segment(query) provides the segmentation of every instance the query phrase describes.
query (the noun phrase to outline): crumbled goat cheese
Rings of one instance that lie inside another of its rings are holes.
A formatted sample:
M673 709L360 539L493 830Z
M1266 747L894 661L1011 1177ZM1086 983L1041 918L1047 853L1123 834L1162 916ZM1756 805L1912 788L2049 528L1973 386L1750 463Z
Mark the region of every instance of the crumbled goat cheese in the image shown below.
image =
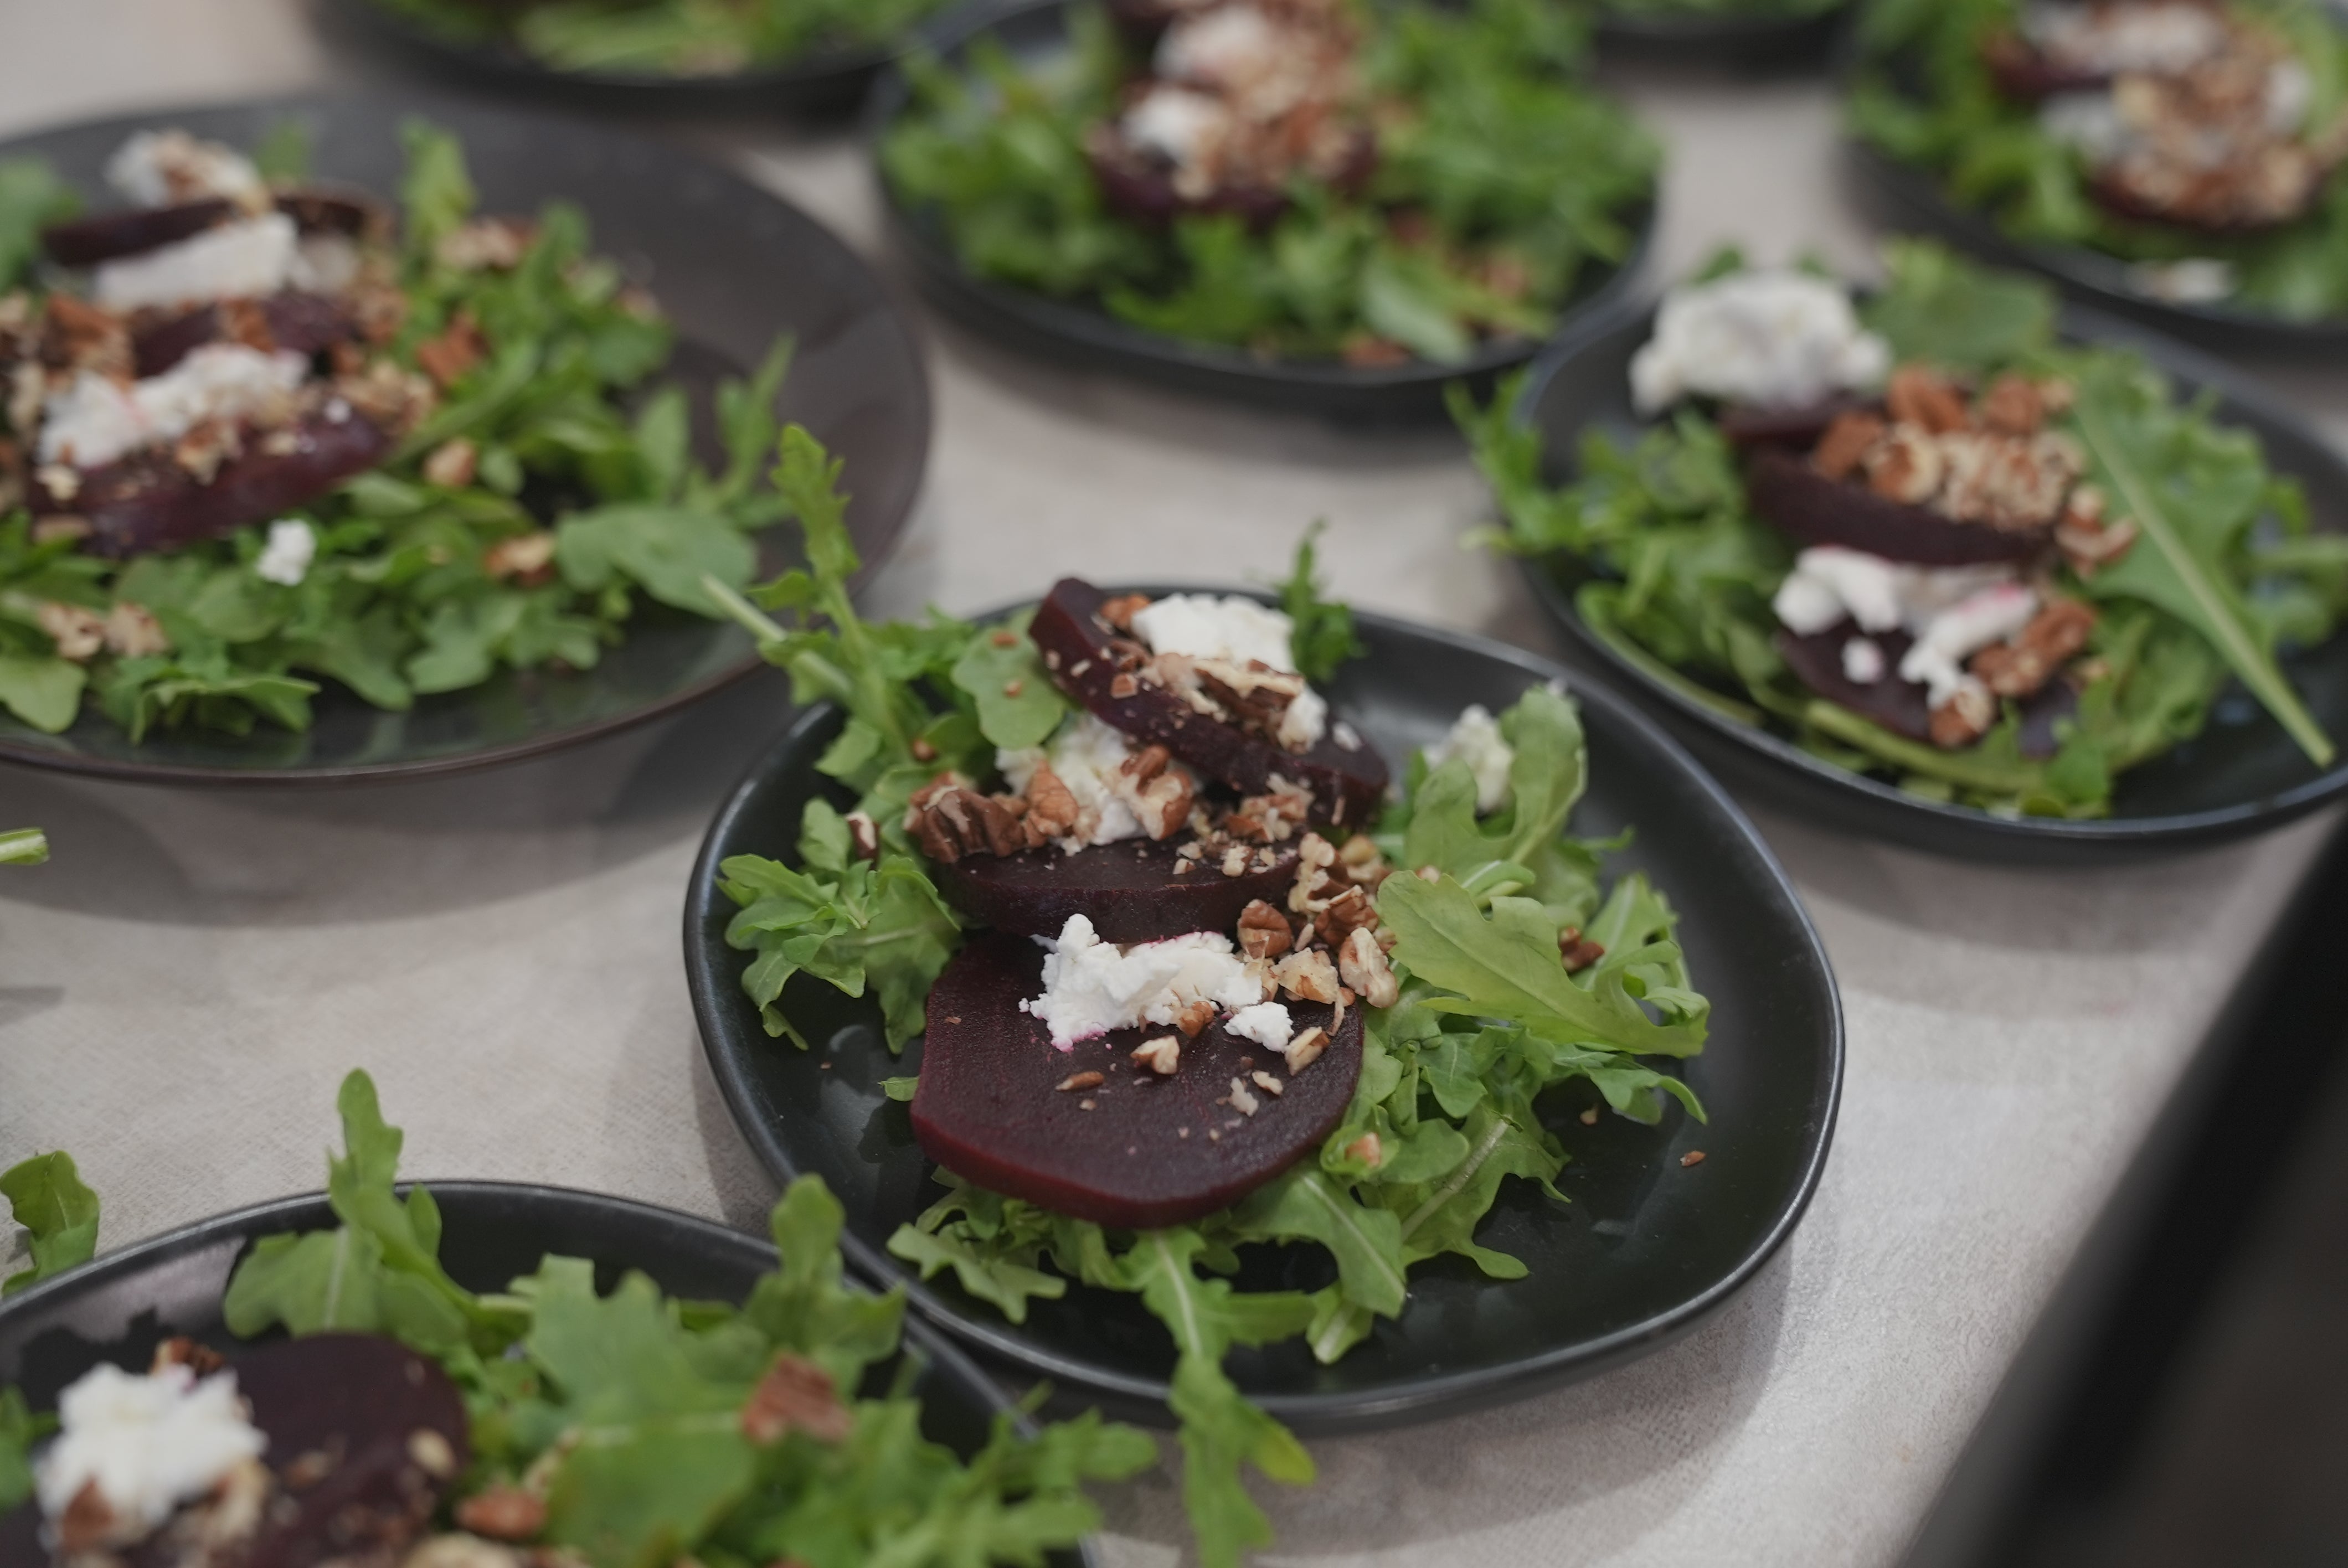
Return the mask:
M1151 87L1127 109L1121 119L1122 135L1132 145L1156 153L1179 169L1202 163L1228 129L1229 111L1218 99L1188 88L1162 84Z
M224 224L152 251L103 263L96 271L91 292L97 305L114 312L272 294L283 288L294 272L299 240L292 218L273 212Z
M1078 810L1076 832L1058 842L1067 851L1143 837L1147 830L1117 787L1119 770L1133 753L1128 737L1089 712L1077 712L1064 722L1044 747L999 749L995 762L1014 792L1026 795L1039 764L1046 764L1076 801ZM1191 779L1195 790L1195 776L1180 763L1169 763L1169 769Z
M1086 916L1070 915L1057 940L1035 938L1047 950L1043 968L1044 995L1020 1002L1021 1010L1047 1023L1054 1046L1066 1051L1078 1041L1143 1023L1170 1025L1188 1008L1202 999L1222 1009L1242 1009L1262 1001L1262 983L1250 973L1226 936L1203 931L1125 948L1101 941Z
M296 252L288 271L287 284L294 288L322 294L340 294L347 290L357 281L363 260L358 245L347 236L329 233L301 236L297 241Z
M316 534L307 523L299 519L281 519L272 523L263 551L256 562L255 570L263 579L292 588L303 582L317 551Z
M1282 39L1280 29L1254 5L1222 5L1198 16L1177 21L1161 38L1153 61L1156 73L1164 77L1224 90L1239 87L1278 65Z
M123 385L105 376L84 370L46 399L38 447L42 463L65 463L84 470L99 468L139 448L175 441L206 420L240 421L279 412L307 375L307 360L293 353L266 354L242 344L212 343L197 348L163 374Z
M1772 604L1779 621L1797 635L1815 635L1849 619L1866 634L1904 630L1914 641L1899 665L1901 678L1925 684L1936 707L1968 681L1962 664L1971 654L2019 630L2037 610L2037 596L2003 565L1937 569L1901 564L1838 546L1804 548ZM1869 679L1856 673L1846 651L1846 673L1862 684Z
M1283 1050L1292 1032L1292 1021L1286 1007L1278 1001L1261 1001L1239 1008L1225 1020L1225 1028L1230 1033L1264 1046L1268 1050Z
M2042 0L2024 7L2019 22L2022 34L2039 51L2075 68L2104 74L2137 73L2171 75L2185 71L2225 48L2229 26L2223 12L2199 0L2142 0L2118 5L2083 4L2078 0Z
M36 1481L40 1504L51 1521L59 1520L86 1485L93 1482L116 1517L152 1531L180 1504L203 1494L241 1462L260 1457L267 1440L249 1420L232 1371L200 1379L185 1366L172 1366L144 1377L102 1363L64 1390L59 1399L60 1434L37 1462Z
M1225 660L1243 666L1252 661L1281 673L1297 672L1292 647L1292 621L1288 615L1242 597L1175 594L1154 600L1133 616L1133 631L1155 653ZM1318 743L1327 731L1328 712L1325 698L1308 686L1285 709L1275 738L1291 751L1303 752Z
M1461 712L1447 734L1423 753L1429 773L1455 758L1466 763L1476 784L1478 813L1489 814L1507 803L1510 794L1509 772L1516 756L1492 714L1480 704L1471 704Z
M1752 270L1668 292L1657 313L1654 336L1635 354L1630 370L1634 400L1642 414L1653 414L1689 395L1700 395L1760 406L1792 407L1816 403L1833 394L1878 384L1890 370L1890 354L1886 341L1861 327L1845 290L1830 281L1787 270Z
M1885 655L1880 646L1869 638L1852 638L1843 645L1841 659L1845 677L1855 684L1869 685L1880 680L1886 670Z
M265 210L271 198L257 167L242 154L223 144L198 139L181 129L134 133L113 155L103 170L108 183L129 200L147 207L172 206L206 199L227 199L254 210Z

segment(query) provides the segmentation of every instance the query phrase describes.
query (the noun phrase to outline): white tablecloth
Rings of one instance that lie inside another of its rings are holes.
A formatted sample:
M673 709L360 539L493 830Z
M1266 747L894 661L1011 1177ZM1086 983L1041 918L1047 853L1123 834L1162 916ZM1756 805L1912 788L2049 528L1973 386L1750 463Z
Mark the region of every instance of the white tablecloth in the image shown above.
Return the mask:
M2212 1014L2332 826L2328 816L2246 845L2138 868L2043 875L1948 863L1763 819L1821 927L1842 984L1851 1040L1848 1087L1825 1185L1794 1241L1738 1302L1691 1338L1611 1377L1478 1416L1313 1446L1323 1475L1308 1492L1267 1491L1285 1563L1882 1564L1896 1559L2090 1221ZM335 1082L354 1064L374 1071L417 1175L530 1179L594 1187L754 1225L772 1195L718 1102L689 1012L677 956L679 900L707 813L782 712L777 682L760 679L669 724L545 762L443 783L301 795L145 790L0 770L0 825L39 822L57 841L50 867L0 876L0 1160L64 1146L106 1198L105 1243L114 1246L230 1206L321 1184ZM1457 548L1482 499L1457 441L1445 432L1368 436L1162 396L1019 361L932 322L940 419L927 498L873 597L879 609L973 609L1031 591L1051 571L1133 579L1270 574L1302 524L1326 516L1330 575L1357 604L1553 647L1509 568ZM0 135L101 112L350 82L376 69L330 54L294 0L14 0L0 8ZM1625 84L1673 144L1659 257L1679 269L1731 237L1765 258L1814 251L1863 267L1868 240L1832 173L1833 105L1817 83L1642 78ZM869 247L878 248L869 176L849 138L742 126L669 131L732 158ZM1173 1485L1159 1478L1111 1497L1113 1563L1171 1563L1183 1535ZM2348 429L2343 387L2305 375L2287 384L2337 431Z

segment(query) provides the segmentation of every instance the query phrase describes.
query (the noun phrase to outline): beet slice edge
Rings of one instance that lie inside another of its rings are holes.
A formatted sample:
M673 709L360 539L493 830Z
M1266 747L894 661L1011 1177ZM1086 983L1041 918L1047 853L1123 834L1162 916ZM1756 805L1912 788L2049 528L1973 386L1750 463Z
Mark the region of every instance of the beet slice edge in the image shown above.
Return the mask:
M1816 472L1804 456L1781 446L1762 444L1749 450L1746 468L1747 497L1756 516L1802 544L1843 546L1887 559L1926 566L1958 566L2024 560L2038 553L2052 538L2052 529L2006 530L1947 518L1922 507L1888 499L1855 484L1830 479Z
M1056 938L1071 915L1084 914L1103 939L1121 943L1148 941L1200 930L1230 931L1245 906L1257 898L1281 904L1295 876L1296 851L1279 845L1272 866L1226 876L1211 854L1200 862L1180 862L1176 852L1188 835L1157 843L1144 839L1086 848L1071 855L1049 846L1002 857L969 854L952 863L932 862L931 874L949 904L997 931Z
M1898 676L1898 664L1913 641L1903 630L1869 634L1847 620L1820 632L1806 635L1780 631L1776 647L1796 676L1816 694L1907 738L1930 744L1930 712L1926 687ZM2020 752L2027 760L2044 761L2061 750L2054 728L2056 721L2073 716L2077 712L2077 692L2059 675L2029 697L2018 701L2021 716ZM1843 648L1862 636L1873 641L1882 651L1886 673L1869 684L1851 681L1842 669Z
M1117 1031L1063 1051L1053 1047L1045 1024L1018 1010L1020 1001L1041 995L1042 948L1024 938L996 934L976 938L948 965L931 992L919 1086L910 1110L916 1138L931 1159L981 1187L1115 1228L1152 1230L1225 1209L1312 1153L1345 1115L1361 1068L1362 1014L1350 1008L1324 1055L1292 1078L1279 1054L1216 1026L1182 1043L1179 1071L1164 1079L1130 1062L1129 1052L1146 1040L1177 1032L1159 1026ZM1326 1026L1334 1009L1317 1004L1288 1003L1294 1027ZM1252 1116L1229 1106L1233 1077L1259 1102ZM1085 1071L1103 1074L1097 1089L1062 1091L1056 1085ZM1284 1085L1277 1096L1251 1081L1257 1070Z

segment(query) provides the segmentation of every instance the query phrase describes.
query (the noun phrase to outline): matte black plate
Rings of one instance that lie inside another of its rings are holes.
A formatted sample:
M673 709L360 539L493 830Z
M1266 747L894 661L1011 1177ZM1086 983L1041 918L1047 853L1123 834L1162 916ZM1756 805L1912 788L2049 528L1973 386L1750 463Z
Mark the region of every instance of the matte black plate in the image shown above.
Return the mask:
M1772 72L1818 67L1828 60L1855 6L1848 0L1813 15L1786 16L1703 13L1627 13L1601 3L1596 31L1601 46L1622 57L1659 63L1695 63L1743 72Z
M318 0L335 29L396 56L417 73L444 82L459 81L484 90L534 97L589 113L717 116L774 113L808 119L851 112L881 67L898 51L890 46L875 46L824 51L783 63L721 75L685 77L641 71L587 73L563 71L548 67L507 39L466 44L443 37L374 0Z
M1827 763L1783 738L1715 711L1652 679L1591 631L1575 610L1573 592L1593 574L1581 560L1560 554L1525 562L1527 577L1551 617L1581 651L1602 663L1706 764L1734 784L1785 810L1938 853L2038 863L2103 858L2120 848L2171 850L2268 830L2348 790L2348 760L2322 772L2238 684L2222 692L2201 735L2119 776L2111 818L2091 821L2001 817L1970 807L1928 801ZM2301 479L2316 528L2348 531L2348 463L2272 395L2219 364L2147 328L2079 306L2065 307L2060 330L2072 340L2121 343L2139 351L2169 375L2181 396L2214 394L2218 420L2255 433L2275 471ZM1623 307L1563 335L1534 365L1514 415L1541 433L1550 482L1568 480L1582 433L1596 428L1626 436L1643 426L1629 401L1628 362L1652 333L1653 307ZM2328 733L2348 746L2348 636L2283 660L2286 672Z
M485 210L532 211L552 198L576 202L591 219L594 246L651 287L679 330L678 379L716 364L746 373L781 333L797 333L798 351L777 412L804 424L847 463L850 528L868 570L891 548L920 488L931 429L931 397L919 340L891 292L855 253L798 210L716 165L646 140L563 118L420 97L308 97L149 113L86 123L0 143L0 157L45 157L92 201L114 204L98 174L106 159L133 129L174 126L243 147L287 119L309 128L317 173L389 194L403 166L397 128L419 114L461 136ZM407 714L378 711L331 682L314 701L314 726L298 736L264 723L245 739L193 730L154 733L141 744L88 711L64 734L46 736L0 712L0 758L141 782L323 784L446 773L501 763L577 743L666 713L758 667L751 640L735 626L647 606L594 670L572 674L504 671L479 688L420 699ZM769 531L765 549L778 567L797 548L788 528Z
M108 1255L0 1304L0 1387L18 1385L35 1411L52 1410L61 1389L101 1361L144 1371L157 1343L182 1334L227 1352L242 1344L221 1322L221 1301L234 1266L252 1240L277 1234L332 1228L338 1224L321 1193L239 1209ZM608 1196L556 1187L496 1183L431 1183L445 1221L441 1259L457 1282L475 1291L499 1291L550 1254L593 1259L599 1290L610 1290L625 1270L646 1273L670 1296L740 1302L777 1257L770 1244L695 1216ZM903 1352L922 1367L912 1389L923 1404L923 1434L967 1457L985 1442L994 1418L1009 1403L964 1356L913 1315L906 1315ZM1096 1563L1088 1546L1054 1557L1060 1568ZM890 1364L872 1374L885 1387ZM1024 1416L1014 1415L1021 1430L1033 1430Z
M2195 304L2170 303L2145 294L2129 284L2130 262L2087 247L2030 242L2010 237L1987 213L1954 201L1934 174L1903 162L1854 136L1843 143L1848 170L1860 196L1884 228L1927 232L2003 264L2024 267L2050 277L2080 300L2165 329L2213 352L2291 358L2335 357L2348 343L2348 314L2302 323L2223 302ZM1849 83L1851 66L1847 59L1842 77Z
M1367 424L1440 418L1445 384L1463 381L1481 395L1498 374L1530 359L1539 345L1529 341L1484 348L1464 362L1441 365L1420 361L1391 367L1356 367L1334 359L1269 359L1235 348L1188 340L1128 324L1092 304L1060 300L980 277L965 270L934 214L904 206L875 167L893 236L930 302L961 324L1023 353L1077 368L1111 371L1153 384L1210 397ZM1029 0L1005 9L983 7L952 16L927 34L949 67L961 67L973 41L991 36L1025 67L1035 68L1065 53L1072 0ZM1560 315L1560 324L1627 292L1643 262L1654 224L1652 204L1636 215L1637 239L1624 262L1598 273ZM867 108L867 133L877 142L911 107L911 86L901 67L881 76Z
M1769 852L1726 795L1664 734L1606 689L1575 680L1590 742L1591 786L1573 822L1583 835L1637 828L1615 870L1645 869L1684 915L1683 937L1698 988L1714 1000L1711 1042L1685 1074L1711 1112L1708 1128L1673 1112L1654 1130L1609 1115L1587 1129L1572 1117L1595 1098L1561 1092L1555 1121L1573 1158L1559 1184L1574 1201L1559 1208L1526 1183L1509 1183L1478 1239L1529 1264L1527 1280L1495 1284L1456 1258L1421 1266L1405 1313L1334 1367L1319 1367L1301 1343L1234 1352L1229 1366L1241 1387L1282 1419L1308 1430L1370 1427L1510 1399L1643 1354L1697 1323L1749 1280L1797 1223L1822 1170L1838 1095L1844 1043L1837 988L1807 914ZM739 1127L777 1179L819 1173L848 1208L843 1246L861 1269L907 1284L916 1307L972 1346L1139 1416L1161 1409L1173 1358L1170 1338L1135 1298L1076 1286L1014 1327L944 1276L923 1286L884 1249L889 1235L942 1195L901 1104L883 1099L880 1080L919 1069L920 1042L889 1057L875 1007L801 978L785 999L814 1050L767 1038L740 983L746 958L723 941L733 907L716 887L716 866L733 854L790 855L802 806L826 784L811 765L841 721L834 709L807 712L746 777L712 825L688 891L684 931L687 978L709 1058ZM1553 663L1486 640L1358 616L1370 651L1328 684L1331 702L1399 767L1411 748L1438 737L1469 702L1498 712L1531 685L1565 676ZM1256 1248L1241 1278L1250 1288L1316 1287L1333 1279L1316 1248ZM1684 1170L1680 1156L1700 1148L1705 1162Z

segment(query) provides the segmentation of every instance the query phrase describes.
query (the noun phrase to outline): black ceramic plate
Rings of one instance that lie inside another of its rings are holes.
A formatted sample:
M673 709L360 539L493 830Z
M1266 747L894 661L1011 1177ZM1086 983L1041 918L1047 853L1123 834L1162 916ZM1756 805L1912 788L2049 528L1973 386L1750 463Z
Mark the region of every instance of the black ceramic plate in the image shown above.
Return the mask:
M1779 736L1725 715L1651 678L1588 629L1574 607L1574 592L1591 574L1580 560L1560 554L1526 562L1527 576L1553 620L1582 651L1605 665L1713 770L1774 806L1939 853L2042 863L2101 857L2118 848L2174 849L2275 827L2348 790L2348 759L2321 771L2245 692L2230 686L2214 705L2210 723L2197 738L2120 776L2110 819L2003 818L1971 807L1931 802L1822 761ZM2302 481L2316 528L2348 531L2348 462L2271 394L2202 354L2142 326L2075 305L2065 309L2060 330L2074 340L2127 343L2167 372L2182 395L2212 394L2219 422L2254 432L2274 470ZM1652 333L1653 307L1624 307L1561 336L1533 366L1515 416L1541 433L1550 482L1567 480L1583 432L1598 428L1626 436L1641 427L1628 394L1629 360ZM2348 636L2284 660L2284 669L2317 719L2334 738L2348 745Z
M1820 67L1829 58L1854 5L1848 0L1809 15L1779 15L1684 11L1626 11L1601 3L1596 28L1601 43L1622 57L1659 62L1691 62L1744 71L1764 72Z
M1637 833L1614 866L1646 870L1684 917L1681 934L1699 988L1713 999L1711 1042L1686 1072L1712 1117L1703 1127L1673 1112L1654 1130L1609 1115L1589 1129L1560 1112L1571 1162L1559 1184L1573 1202L1560 1208L1523 1183L1509 1183L1478 1239L1529 1264L1529 1278L1500 1285L1453 1258L1415 1271L1406 1311L1334 1367L1321 1368L1300 1343L1233 1353L1231 1373L1247 1394L1303 1430L1370 1426L1509 1399L1645 1353L1697 1323L1749 1280L1797 1223L1822 1170L1839 1090L1843 1039L1836 986L1807 917L1773 857L1733 804L1666 736L1605 689L1574 682L1589 736L1591 786L1573 822L1580 834ZM767 1036L739 982L746 959L722 938L733 907L716 886L716 866L733 854L788 854L803 804L826 784L811 765L841 721L834 709L810 710L751 771L712 825L688 892L685 927L687 978L708 1055L738 1126L777 1179L819 1173L848 1207L843 1248L870 1275L906 1281L916 1307L973 1347L1138 1416L1161 1410L1173 1353L1165 1330L1131 1297L1076 1286L1015 1327L943 1276L924 1286L884 1249L889 1235L942 1195L900 1104L882 1098L880 1079L919 1070L919 1041L897 1060L885 1051L876 1008L801 978L786 1001L815 1048L807 1054ZM1563 671L1515 648L1365 614L1358 619L1370 651L1328 684L1331 702L1397 765L1474 702L1496 711ZM1241 1278L1253 1289L1325 1285L1313 1249L1256 1249ZM1705 1162L1683 1170L1681 1155L1700 1148Z
M796 333L798 348L777 412L806 425L847 463L850 528L868 569L891 548L919 490L930 436L931 400L919 342L888 289L849 248L797 209L717 166L648 141L564 118L414 97L335 97L148 113L87 123L0 143L0 157L41 156L92 200L107 200L98 169L130 131L170 125L244 147L289 119L310 129L316 172L388 194L403 169L398 126L419 114L461 136L485 210L533 211L552 198L577 202L591 219L594 246L651 287L679 330L678 379L747 373L779 333ZM156 733L136 746L118 726L86 712L66 733L46 736L0 712L0 758L144 782L322 784L458 771L544 753L651 719L694 701L758 666L749 637L732 626L656 608L641 614L592 671L504 673L472 690L420 699L408 713L385 713L330 682L314 701L314 727L298 736L263 724L244 739L190 730ZM788 528L770 532L767 549L779 566Z
M1899 160L1861 138L1851 136L1843 144L1848 170L1863 200L1882 226L1895 231L1927 232L2003 264L2025 267L2050 277L2077 299L2160 327L2215 352L2297 358L2336 357L2348 344L2348 315L2300 322L2225 302L2172 303L2147 294L2131 283L2131 262L2084 246L2033 243L2010 237L1987 213L1954 201L1933 173ZM1847 57L1841 76L1847 86L1851 77L1852 63Z
M33 1288L0 1306L0 1387L18 1385L34 1410L53 1409L60 1390L101 1361L143 1370L160 1340L182 1334L225 1351L241 1344L221 1323L221 1301L234 1266L251 1242L267 1235L335 1226L324 1194L310 1194L238 1210L123 1249ZM776 1261L771 1245L691 1214L574 1190L507 1183L428 1183L446 1222L440 1256L453 1277L470 1290L497 1292L553 1254L594 1260L599 1290L612 1289L623 1271L642 1271L670 1295L691 1299L740 1301ZM902 1353L921 1368L911 1388L923 1403L922 1432L967 1457L985 1443L994 1419L1008 1404L969 1359L909 1313ZM1088 1547L1054 1558L1059 1568L1095 1563ZM883 1365L871 1374L884 1387L891 1368Z
M1079 369L1112 371L1148 384L1210 397L1368 424L1439 418L1445 384L1462 380L1481 395L1498 374L1529 360L1539 345L1529 342L1487 347L1464 362L1361 368L1335 360L1277 359L1144 330L1085 303L1063 301L976 276L963 266L935 215L900 204L885 176L876 171L893 236L930 301L955 322L1018 351ZM1072 0L1029 0L1023 4L953 15L929 33L944 64L958 69L980 38L993 38L1024 68L1039 69L1066 54ZM1627 292L1643 261L1653 230L1653 206L1636 214L1637 236L1630 257L1590 279L1560 320L1567 321ZM877 141L910 108L911 85L901 69L891 69L877 83L867 111L868 133Z
M808 118L852 111L882 66L898 51L890 46L870 46L823 51L791 61L727 74L691 77L639 71L582 73L551 68L506 39L467 42L447 38L376 0L317 0L328 21L338 30L403 58L409 67L438 82L460 81L486 90L531 96L599 114L706 115L781 114Z

